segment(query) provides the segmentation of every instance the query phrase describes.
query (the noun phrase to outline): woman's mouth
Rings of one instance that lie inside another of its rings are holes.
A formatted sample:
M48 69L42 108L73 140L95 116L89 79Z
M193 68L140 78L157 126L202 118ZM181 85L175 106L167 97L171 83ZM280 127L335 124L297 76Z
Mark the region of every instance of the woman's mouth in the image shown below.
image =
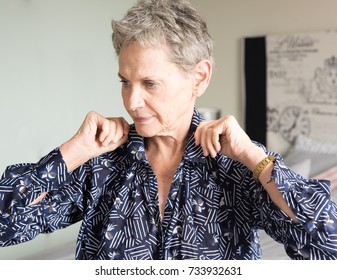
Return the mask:
M147 122L152 118L151 116L145 117L141 116L143 117L134 117L134 121L137 123L141 123L142 124Z

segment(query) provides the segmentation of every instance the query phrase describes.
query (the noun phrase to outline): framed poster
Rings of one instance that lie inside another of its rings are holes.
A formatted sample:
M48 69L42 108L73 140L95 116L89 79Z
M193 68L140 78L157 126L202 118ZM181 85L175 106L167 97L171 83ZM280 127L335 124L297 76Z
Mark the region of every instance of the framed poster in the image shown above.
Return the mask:
M309 137L324 141L337 142L337 31L332 31L293 34L271 35L261 37L245 38L244 66L246 107L246 131L251 138L264 144L271 150L286 154L298 135L303 134Z
M337 142L337 43L337 32L327 32L308 33L266 36L267 71L267 140L269 148L285 153L294 142L297 136L301 134L324 141Z

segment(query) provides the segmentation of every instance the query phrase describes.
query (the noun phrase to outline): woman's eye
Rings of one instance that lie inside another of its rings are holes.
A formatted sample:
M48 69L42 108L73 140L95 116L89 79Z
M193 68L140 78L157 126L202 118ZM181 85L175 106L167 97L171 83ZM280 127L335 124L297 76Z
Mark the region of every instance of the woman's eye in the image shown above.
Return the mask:
M153 87L157 84L154 82L150 81L146 81L145 83L147 87Z
M123 86L128 86L129 85L129 81L121 79L120 82L121 82Z

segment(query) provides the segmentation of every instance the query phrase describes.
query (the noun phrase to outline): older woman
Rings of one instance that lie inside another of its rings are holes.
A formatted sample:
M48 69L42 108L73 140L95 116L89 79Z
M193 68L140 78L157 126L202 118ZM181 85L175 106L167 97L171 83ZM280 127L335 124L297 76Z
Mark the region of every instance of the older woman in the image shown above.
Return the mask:
M212 74L212 42L203 19L187 1L140 0L121 21L113 21L113 43L119 59L119 76L121 80L124 105L134 122L131 126L122 118L106 118L93 111L88 114L76 135L35 164L19 164L8 167L0 182L0 245L6 246L29 240L42 232L50 232L82 220L76 252L76 259L257 259L261 257L258 234L258 229L263 229L277 241L283 243L289 256L294 259L337 259L336 221L337 213L336 205L329 200L329 182L308 180L296 174L283 165L282 158L277 154L269 152L261 145L250 140L232 116L225 116L218 120L204 122L195 107L195 100L205 92Z

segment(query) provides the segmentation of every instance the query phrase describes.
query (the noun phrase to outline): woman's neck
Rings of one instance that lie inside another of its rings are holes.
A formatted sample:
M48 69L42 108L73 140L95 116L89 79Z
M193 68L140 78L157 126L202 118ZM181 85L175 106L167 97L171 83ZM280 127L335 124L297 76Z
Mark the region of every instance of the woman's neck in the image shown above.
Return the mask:
M157 136L149 138L146 138L145 141L146 153L148 154L160 156L162 158L169 158L175 155L182 155L184 152L186 146L187 138L187 133L186 136L181 137L181 139L177 139L170 136Z

